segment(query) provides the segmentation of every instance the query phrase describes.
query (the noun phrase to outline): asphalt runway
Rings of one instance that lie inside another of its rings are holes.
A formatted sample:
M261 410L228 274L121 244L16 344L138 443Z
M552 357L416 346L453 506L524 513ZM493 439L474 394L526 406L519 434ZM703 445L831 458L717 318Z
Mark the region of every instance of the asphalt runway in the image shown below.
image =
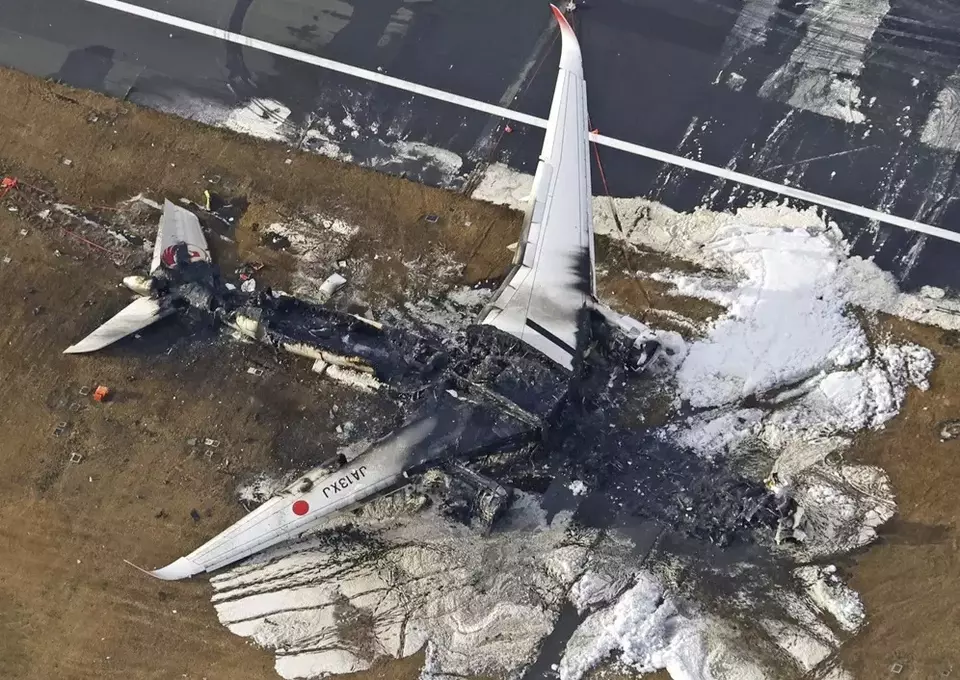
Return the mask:
M954 230L960 225L956 164L960 141L960 105L955 115L949 103L960 97L960 10L944 3L868 0L839 7L827 0L594 0L571 16L582 44L593 127L608 135ZM201 120L255 98L282 102L294 127L312 129L333 123L338 147L354 161L430 183L460 187L476 167L494 159L532 173L543 132L520 125L502 135L502 122L486 115L156 23L77 0L0 1L0 64ZM539 116L547 116L559 47L546 2L498 0L455 4L438 0L206 0L136 0L141 6ZM604 175L613 196L646 196L683 211L700 205L725 210L764 196L758 192L609 149L601 149ZM833 213L859 255L871 256L910 290L926 284L960 289L956 244ZM413 153L397 154L397 145L414 142L457 155ZM595 192L605 192L595 167Z

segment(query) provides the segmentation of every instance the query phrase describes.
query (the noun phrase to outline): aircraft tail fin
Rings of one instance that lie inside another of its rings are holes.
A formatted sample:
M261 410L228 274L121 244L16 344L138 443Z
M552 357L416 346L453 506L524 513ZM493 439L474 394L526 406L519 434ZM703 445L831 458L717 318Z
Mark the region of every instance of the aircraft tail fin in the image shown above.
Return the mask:
M157 299L149 297L139 297L84 338L78 342L64 350L65 354L87 353L101 349L119 340L148 326L171 313L172 309L163 307Z
M208 244L196 214L165 199L149 272L152 276L164 265L173 267L173 249L180 243L185 243L189 261L212 261Z

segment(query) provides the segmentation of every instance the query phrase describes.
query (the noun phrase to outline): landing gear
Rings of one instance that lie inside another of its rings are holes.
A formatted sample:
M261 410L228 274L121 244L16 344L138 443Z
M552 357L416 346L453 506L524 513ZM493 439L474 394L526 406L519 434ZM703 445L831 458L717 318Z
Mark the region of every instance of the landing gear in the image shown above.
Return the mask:
M509 506L513 495L511 489L458 463L450 463L442 470L443 498L439 505L440 513L455 521L468 526L484 535L489 534L493 526Z
M646 369L649 365L657 356L661 348L661 343L656 340L642 340L638 339L629 350L626 365L629 370L634 373L639 373Z

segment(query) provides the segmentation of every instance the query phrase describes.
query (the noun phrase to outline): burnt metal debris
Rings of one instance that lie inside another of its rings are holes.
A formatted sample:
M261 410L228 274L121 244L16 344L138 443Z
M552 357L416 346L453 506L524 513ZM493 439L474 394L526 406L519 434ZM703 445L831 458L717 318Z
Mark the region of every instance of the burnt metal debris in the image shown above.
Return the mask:
M738 540L772 540L777 532L791 534L796 508L791 500L733 472L720 460L709 461L656 437L626 418L645 382L642 371L655 354L655 343L638 344L605 321L600 313L583 311L577 359L572 375L523 343L491 326L472 325L457 341L394 327L264 288L248 293L226 286L214 264L191 261L186 251L177 254L177 266L160 270L151 288L162 304L199 310L216 324L224 324L279 350L286 350L364 377L389 393L401 405L405 427L429 417L440 423L424 442L407 477L415 481L426 471L443 471L447 496L440 509L448 516L487 532L510 499L508 484L532 487L560 475L585 481L591 490L574 517L583 523L607 527L614 517L634 516L660 522L687 535L722 546Z
M496 522L508 507L513 495L513 490L459 462L450 461L440 470L443 495L439 510L444 516L468 526L484 535L489 534Z
M953 439L960 436L960 420L947 420L937 424L938 432L941 440L946 440Z
M204 190L203 194L204 198L204 209L209 213L217 218L229 227L233 227L249 206L248 200L243 196L228 198L222 196L209 190Z

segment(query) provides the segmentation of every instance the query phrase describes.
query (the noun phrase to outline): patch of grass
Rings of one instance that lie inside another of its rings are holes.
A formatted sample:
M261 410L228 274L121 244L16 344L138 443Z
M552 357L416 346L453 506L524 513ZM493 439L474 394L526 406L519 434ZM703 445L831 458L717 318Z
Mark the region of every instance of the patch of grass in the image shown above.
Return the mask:
M725 312L724 308L710 301L699 298L673 294L673 286L647 278L646 274L666 270L692 273L703 271L694 264L681 259L643 249L614 240L607 236L598 236L596 240L596 255L600 272L597 284L599 297L622 313L628 314L657 328L676 331L689 339L701 336L700 328L707 320L716 318ZM694 327L682 322L672 315L677 315L690 321Z
M916 342L934 351L937 363L930 378L931 390L924 392L912 389L899 416L886 424L882 430L861 433L845 459L878 465L890 475L898 502L898 517L880 530L880 541L856 558L851 585L862 595L868 615L868 627L839 650L843 662L861 678L886 677L893 662L904 664L903 678L938 678L960 667L960 536L958 530L960 499L960 440L940 441L938 422L960 418L960 355L952 332L880 314L871 325L871 339Z
M517 239L522 214L503 206L479 202L454 192L429 187L268 142L173 117L93 93L38 80L14 71L0 68L0 121L5 129L0 144L1 170L78 206L112 205L142 191L175 199L183 195L201 203L204 188L249 199L251 206L235 232L241 257L256 258L286 270L291 264L284 256L259 247L258 228L299 215L318 213L345 220L361 229L351 248L360 257L390 251L409 261L439 245L464 264L467 283L499 275L511 261L506 246ZM439 216L435 224L424 219L430 214Z

